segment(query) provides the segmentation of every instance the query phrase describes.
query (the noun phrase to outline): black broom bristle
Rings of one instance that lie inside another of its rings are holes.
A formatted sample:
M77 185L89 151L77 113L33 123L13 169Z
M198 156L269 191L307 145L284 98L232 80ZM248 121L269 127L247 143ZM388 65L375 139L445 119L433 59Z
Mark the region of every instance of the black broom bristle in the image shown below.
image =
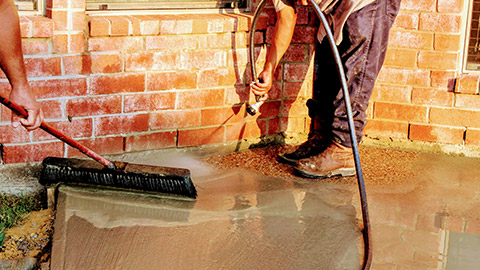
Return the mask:
M41 185L53 185L61 182L66 183L75 183L99 185L138 190L158 192L181 195L187 197L196 198L197 193L190 177L190 172L188 169L135 164L120 162L114 162L117 168L115 170L107 168L100 164L92 160L76 159L68 158L48 157L43 160L43 167L40 179Z

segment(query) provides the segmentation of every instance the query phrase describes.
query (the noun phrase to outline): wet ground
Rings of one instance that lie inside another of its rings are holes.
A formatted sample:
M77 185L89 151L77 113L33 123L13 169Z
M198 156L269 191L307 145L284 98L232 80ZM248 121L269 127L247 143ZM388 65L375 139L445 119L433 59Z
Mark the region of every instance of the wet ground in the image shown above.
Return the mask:
M290 166L278 163L275 157L282 147L269 147L229 155L203 158L184 153L152 152L121 156L117 159L143 164L190 168L198 193L197 200L181 199L177 197L123 192L114 190L64 186L59 189L51 269L359 269L363 259L362 216L355 177L309 180L294 177ZM373 241L373 269L480 269L480 168L478 159L409 152L367 147L361 147L361 159L364 172Z

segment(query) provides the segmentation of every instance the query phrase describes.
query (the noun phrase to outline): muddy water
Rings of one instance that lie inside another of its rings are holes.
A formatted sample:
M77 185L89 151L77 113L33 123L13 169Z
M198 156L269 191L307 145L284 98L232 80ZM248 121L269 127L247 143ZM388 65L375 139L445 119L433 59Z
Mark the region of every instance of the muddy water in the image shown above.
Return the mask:
M299 183L277 179L243 171L235 171L228 174L211 174L195 178L199 197L195 201L151 195L67 186L60 187L52 259L52 269L356 269L360 263L359 248L360 234L355 222L356 211L351 204L352 192L328 184L321 187L307 182Z
M357 185L342 179L308 181L296 178L288 179L262 175L251 171L234 169L222 174L188 155L157 155L146 154L134 157L135 162L144 164L185 167L190 169L199 195L197 201L149 194L130 193L104 189L64 186L60 187L52 257L52 269L360 269L363 249L360 231L361 213ZM442 269L459 270L480 269L480 172L479 159L430 155L415 155L392 151L386 152L373 149L361 153L367 177L366 183L373 242L373 269Z

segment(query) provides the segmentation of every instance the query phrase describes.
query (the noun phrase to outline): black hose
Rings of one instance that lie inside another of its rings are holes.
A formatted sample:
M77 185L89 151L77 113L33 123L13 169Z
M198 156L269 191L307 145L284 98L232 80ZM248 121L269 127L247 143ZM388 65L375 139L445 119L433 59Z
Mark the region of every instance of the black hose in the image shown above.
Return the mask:
M347 113L349 127L356 170L357 180L359 188L364 228L363 232L364 244L364 260L363 269L370 269L372 261L372 249L370 223L369 218L367 201L365 187L358 150L358 146L352 114L351 103L346 80L345 74L341 60L332 32L324 14L319 7L313 0L309 0L321 22L327 34L327 37L334 56L339 76L341 81ZM250 60L252 72L252 77L255 82L256 79L256 75L254 53L254 36L258 17L267 0L261 0L255 12L250 33Z

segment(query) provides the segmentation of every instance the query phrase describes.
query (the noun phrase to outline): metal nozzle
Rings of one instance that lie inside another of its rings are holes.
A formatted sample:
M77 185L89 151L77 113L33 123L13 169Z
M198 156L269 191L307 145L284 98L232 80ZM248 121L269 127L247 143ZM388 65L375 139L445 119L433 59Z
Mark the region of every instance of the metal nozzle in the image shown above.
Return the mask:
M247 113L251 115L252 116L254 116L258 111L260 107L264 102L263 101L259 101L253 104L248 104L246 108Z

